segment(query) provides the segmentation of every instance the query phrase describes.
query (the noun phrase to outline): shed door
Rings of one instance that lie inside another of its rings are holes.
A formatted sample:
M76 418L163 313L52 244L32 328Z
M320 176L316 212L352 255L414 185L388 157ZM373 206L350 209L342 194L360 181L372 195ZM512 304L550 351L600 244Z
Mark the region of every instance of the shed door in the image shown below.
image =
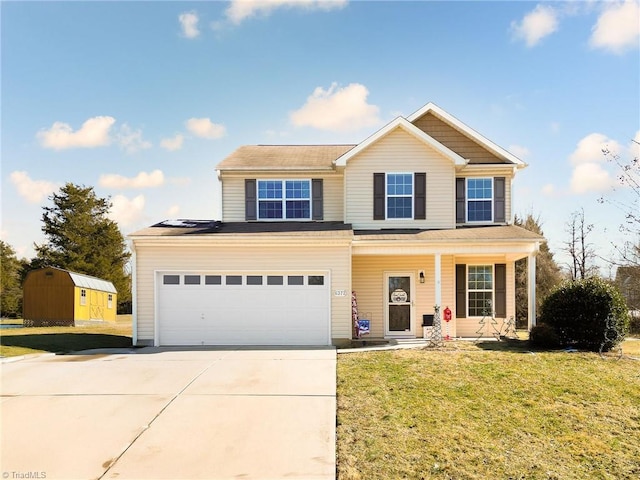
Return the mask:
M244 273L216 273L159 272L157 276L157 344L162 345L330 345L330 294L329 277L326 272Z

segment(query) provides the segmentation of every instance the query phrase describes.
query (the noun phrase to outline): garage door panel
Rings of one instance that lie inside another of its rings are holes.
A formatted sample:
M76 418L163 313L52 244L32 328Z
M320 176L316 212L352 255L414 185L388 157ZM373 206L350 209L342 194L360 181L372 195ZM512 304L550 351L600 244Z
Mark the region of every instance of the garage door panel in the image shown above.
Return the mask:
M242 285L229 285L225 274L217 272L189 273L169 273L179 277L179 284L166 285L163 281L163 275L161 271L158 275L157 308L159 339L160 345L326 345L330 343L329 325L330 319L330 292L327 274L322 275L324 281L322 285L308 285L309 275L296 272L275 275L271 272L262 275L252 272L248 274L232 273L234 279L242 278ZM200 278L200 285L184 285L187 274L192 282ZM218 284L206 284L206 276L217 277ZM259 283L261 278L262 284L250 286L250 282ZM305 282L301 286L294 283ZM273 285L268 282L281 283Z

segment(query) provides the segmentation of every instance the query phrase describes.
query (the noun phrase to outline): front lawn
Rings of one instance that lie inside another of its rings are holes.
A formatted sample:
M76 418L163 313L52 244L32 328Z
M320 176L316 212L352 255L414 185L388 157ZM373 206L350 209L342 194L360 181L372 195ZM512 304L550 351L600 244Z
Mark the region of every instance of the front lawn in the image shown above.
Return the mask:
M640 478L640 361L628 358L603 360L597 353L529 352L523 344L505 348L505 343L479 344L452 342L440 351L419 349L338 354L337 464L339 480L368 479L631 479Z
M17 328L0 328L0 357L8 357L45 352L62 353L98 348L111 348L128 347L132 346L131 327L131 319L111 323L98 323L91 325L71 327L39 327ZM11 324L19 322L3 321L3 324Z

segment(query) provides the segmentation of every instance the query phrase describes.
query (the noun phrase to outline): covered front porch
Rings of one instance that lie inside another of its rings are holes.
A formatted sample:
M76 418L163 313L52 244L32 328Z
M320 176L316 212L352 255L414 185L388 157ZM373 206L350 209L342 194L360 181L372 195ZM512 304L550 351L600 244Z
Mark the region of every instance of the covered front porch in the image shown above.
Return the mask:
M423 325L429 322L438 306L442 320L442 334L451 338L489 337L504 329L508 322L515 323L515 261L528 258L528 300L529 304L528 329L535 325L535 258L541 237L519 227L505 226L439 231L405 232L357 232L352 245L352 289L355 296L358 318L370 320L369 338L406 339L423 337ZM492 235L491 242L478 237Z

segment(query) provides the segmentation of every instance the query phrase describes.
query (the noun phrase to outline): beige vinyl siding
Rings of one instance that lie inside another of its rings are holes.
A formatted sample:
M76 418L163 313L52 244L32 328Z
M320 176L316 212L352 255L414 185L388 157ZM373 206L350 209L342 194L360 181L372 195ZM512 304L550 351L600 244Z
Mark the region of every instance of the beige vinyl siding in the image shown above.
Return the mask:
M464 158L469 159L471 164L500 163L505 163L486 149L451 126L439 119L431 113L428 113L412 123L417 127L444 145Z
M352 260L353 268L352 287L356 294L360 318L369 318L371 322L371 337L384 337L386 312L387 305L386 296L385 273L409 273L413 275L415 287L413 313L413 335L417 337L423 337L422 322L422 314L434 314L435 296L435 257L431 255L400 256L396 255L355 255ZM443 255L441 259L441 291L442 301L441 310L448 306L453 310L455 301L454 266L453 256ZM425 270L425 284L420 284L419 279L419 270ZM450 329L450 336L455 335L455 322L451 322Z
M222 212L224 222L245 222L245 179L314 179L319 178L323 179L323 205L324 221L343 221L343 176L338 173L315 173L311 172L303 174L297 173L293 174L287 171L279 173L252 172L240 174L222 174Z
M469 178L482 178L505 177L505 219L507 223L512 223L513 220L512 215L512 187L513 175L511 170L507 173L504 169L496 168L493 169L489 168L483 168L479 171L471 172L466 171L458 174L458 177Z
M247 246L239 239L235 245L199 245L177 244L169 246L136 245L137 303L137 331L139 340L148 341L154 339L154 322L155 300L154 271L165 271L225 272L272 273L276 274L283 271L300 271L329 272L332 292L336 290L345 290L350 293L350 250L348 245L331 245L321 246L317 244L296 246ZM332 338L351 338L351 295L341 297L331 294L331 308ZM304 321L303 311L300 320Z
M452 162L436 151L403 130L397 129L349 161L345 170L346 223L352 223L355 229L404 228L442 229L455 227L455 176ZM373 221L373 173L409 173L426 172L427 180L426 191L427 195L426 220L398 219Z
M499 256L489 257L463 257L459 256L455 258L455 264L478 265L491 265L503 263L506 264L506 318L495 318L498 322L494 327L504 330L504 323L511 317L515 317L515 262L505 261L504 257ZM481 317L473 317L469 318L455 318L457 326L457 335L463 337L477 337L480 326ZM485 323L485 333L490 331Z

